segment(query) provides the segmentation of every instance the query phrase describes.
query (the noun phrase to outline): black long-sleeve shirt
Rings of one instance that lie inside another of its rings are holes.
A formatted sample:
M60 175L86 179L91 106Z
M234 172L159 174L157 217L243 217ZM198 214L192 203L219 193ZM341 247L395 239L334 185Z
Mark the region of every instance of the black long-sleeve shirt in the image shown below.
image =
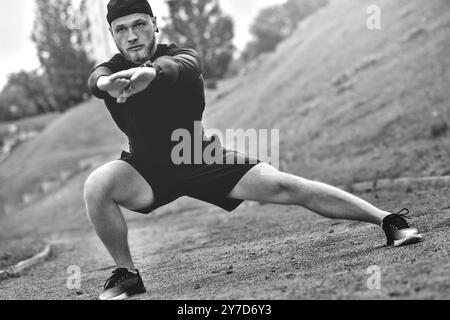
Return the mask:
M201 72L201 63L198 54L192 49L178 47L174 45L164 45L160 44L151 60L158 72L158 79L152 82L147 89L131 97L123 104L118 104L117 99L98 89L97 84L99 77L135 67L137 66L129 61L121 54L115 55L111 60L96 67L89 78L89 86L93 95L103 100L117 125L129 138L131 154L149 156L167 161L172 149L177 143L170 140L175 129L186 129L194 135L194 121L201 121L205 107L204 81Z

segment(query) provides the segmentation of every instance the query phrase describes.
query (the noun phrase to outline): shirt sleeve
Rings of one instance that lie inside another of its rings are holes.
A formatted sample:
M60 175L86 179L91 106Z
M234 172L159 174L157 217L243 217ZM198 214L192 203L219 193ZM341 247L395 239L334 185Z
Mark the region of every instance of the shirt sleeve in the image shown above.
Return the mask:
M88 85L91 93L96 97L100 99L105 99L110 96L107 92L100 90L97 86L98 79L102 76L108 76L121 70L122 61L119 55L116 55L109 61L101 64L95 67L90 76L88 80Z
M156 59L153 63L158 74L158 82L166 85L183 84L187 84L199 79L202 73L201 61L199 55L194 49L178 47L175 45L169 45L164 55Z

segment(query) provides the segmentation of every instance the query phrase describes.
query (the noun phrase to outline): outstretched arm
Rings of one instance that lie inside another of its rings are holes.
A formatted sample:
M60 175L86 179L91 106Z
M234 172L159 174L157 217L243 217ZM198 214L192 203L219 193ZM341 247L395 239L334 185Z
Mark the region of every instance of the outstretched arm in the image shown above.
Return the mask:
M106 92L111 96L117 99L117 103L124 103L130 97L146 89L153 81L157 81L159 85L168 86L179 84L187 84L200 78L202 72L200 58L198 54L195 50L187 48L180 48L173 45L168 48L166 55L157 58L153 63L153 67L141 67L133 68L115 73L106 66L101 66L96 68L89 79L89 86L92 93L97 97L101 99L105 98ZM115 56L110 62L114 65Z
M103 99L106 93L115 98L118 98L125 88L127 88L130 84L130 80L123 78L112 78L112 72L108 67L101 66L95 69L89 78L88 83L90 90L95 97Z
M129 97L138 93L146 89L151 83L157 75L156 70L153 68L137 67L139 68L132 68L127 70L121 71L110 76L108 80L113 83L116 83L117 81L124 80L128 81L128 85L122 90L117 98L117 103L125 103Z
M198 79L202 73L201 68L201 63L199 55L195 50L187 48L175 48L169 51L168 55L160 57L153 62L158 73L161 73L160 78L160 82L167 85L172 85L176 83L185 84L192 82Z

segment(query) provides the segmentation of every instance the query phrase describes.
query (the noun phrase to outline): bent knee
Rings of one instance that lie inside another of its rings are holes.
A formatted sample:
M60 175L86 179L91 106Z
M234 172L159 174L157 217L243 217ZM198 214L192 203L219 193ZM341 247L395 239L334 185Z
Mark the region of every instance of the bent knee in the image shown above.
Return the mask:
M84 198L86 203L98 202L102 200L111 198L113 186L112 180L108 176L104 174L98 169L91 174L86 181L84 185Z
M153 190L144 178L133 168L124 162L112 162L94 171L87 179L84 186L84 195L85 201L88 207L111 201L127 209L132 210L150 206L154 199Z

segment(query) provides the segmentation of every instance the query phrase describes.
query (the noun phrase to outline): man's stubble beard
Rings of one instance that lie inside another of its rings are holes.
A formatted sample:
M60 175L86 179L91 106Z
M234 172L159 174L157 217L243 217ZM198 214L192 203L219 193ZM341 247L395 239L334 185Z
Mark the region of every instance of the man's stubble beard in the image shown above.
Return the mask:
M119 50L126 59L127 60L137 65L141 65L151 59L154 49L156 45L156 38L154 35L151 44L147 46L144 48L145 52L145 55L141 58L139 58L140 54L137 58L133 59L131 54L126 50L120 49L122 50Z

